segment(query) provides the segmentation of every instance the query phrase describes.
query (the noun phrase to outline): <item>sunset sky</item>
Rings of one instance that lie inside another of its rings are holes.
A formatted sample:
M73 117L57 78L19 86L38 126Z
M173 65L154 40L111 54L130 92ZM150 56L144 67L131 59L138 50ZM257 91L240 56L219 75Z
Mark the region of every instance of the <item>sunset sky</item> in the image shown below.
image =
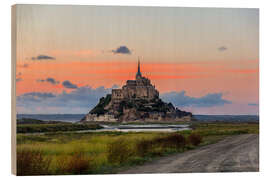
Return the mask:
M16 5L17 34L17 60L16 77L17 113L49 114L54 113L86 113L98 102L99 98L111 92L111 88L121 87L125 84L126 80L135 78L138 57L140 57L142 74L150 79L159 91L162 99L173 104L181 109L190 111L195 114L259 114L259 9L249 9L196 8L128 7L82 6L41 5Z

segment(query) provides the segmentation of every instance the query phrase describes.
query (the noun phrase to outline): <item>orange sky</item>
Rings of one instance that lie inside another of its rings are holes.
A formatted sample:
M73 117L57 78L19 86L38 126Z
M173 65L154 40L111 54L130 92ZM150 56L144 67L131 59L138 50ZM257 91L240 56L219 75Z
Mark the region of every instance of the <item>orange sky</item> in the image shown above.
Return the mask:
M226 96L234 99L243 101L249 99L254 102L258 97L258 67L249 67L235 68L226 62L216 64L200 63L160 63L148 62L144 63L142 60L141 67L142 74L151 79L152 83L158 88L161 93L167 92L184 90L188 91L189 95L196 96L200 96L206 93L221 92L225 92ZM36 62L30 61L25 61L20 64L18 60L17 69L17 73L25 80L17 83L17 95L33 91L42 92L46 92L50 91L58 93L62 92L64 88L61 84L53 85L49 83L41 83L36 81L39 79L45 79L48 77L52 77L56 80L61 82L67 80L79 86L84 86L88 85L95 88L102 86L107 88L111 87L115 84L120 86L124 85L125 81L129 79L134 79L137 70L137 66L136 62L117 62L95 61L91 62L79 61L57 62L53 61ZM27 67L22 66L27 63ZM239 62L231 62L234 64Z
M61 84L66 80L79 87L88 86L95 88L102 86L110 88L114 85L123 86L128 79L134 79L137 69L137 57L141 58L141 69L143 76L147 76L161 93L186 91L187 95L191 97L201 97L211 93L222 93L222 98L232 102L216 109L204 109L203 114L215 110L221 114L223 110L228 114L238 108L240 114L258 114L259 106L247 106L247 104L259 104L259 9L223 8L188 8L134 7L78 6L23 5L18 5L16 10L17 18L17 63L16 76L17 80L16 87L17 96L33 92L44 92L60 94L64 91L69 92L76 90L67 88ZM40 82L48 78L52 78L59 83ZM46 55L52 59L34 59L40 55ZM120 47L126 47L126 52L117 52Z

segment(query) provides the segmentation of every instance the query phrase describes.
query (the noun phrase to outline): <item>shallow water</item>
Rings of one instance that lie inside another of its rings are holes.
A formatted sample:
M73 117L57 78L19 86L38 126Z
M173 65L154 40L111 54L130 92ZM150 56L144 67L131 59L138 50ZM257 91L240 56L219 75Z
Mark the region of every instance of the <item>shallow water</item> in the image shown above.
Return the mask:
M181 125L175 124L177 125L173 125L155 124L149 124L145 125L117 125L113 126L107 125L100 125L103 126L103 129L91 130L87 130L75 131L79 133L88 132L101 132L109 131L128 132L173 132L187 130L191 130L191 128L189 128L189 125L184 125L186 124Z
M182 125L177 124L173 125L174 124L165 125L167 124L149 124L145 125L100 125L104 128L100 129L92 130L88 130L68 131L64 131L60 133L77 133L96 132L174 132L186 130L191 130L191 129L188 124L180 124ZM45 132L39 133L41 132L38 132L34 133L24 133L24 135L42 135L46 134Z

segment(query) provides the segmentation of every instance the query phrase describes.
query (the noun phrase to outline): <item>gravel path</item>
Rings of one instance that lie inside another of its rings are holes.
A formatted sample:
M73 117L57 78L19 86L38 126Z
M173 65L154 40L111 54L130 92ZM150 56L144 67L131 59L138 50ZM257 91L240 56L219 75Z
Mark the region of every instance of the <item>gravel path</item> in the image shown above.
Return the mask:
M228 137L225 139L215 144L208 145L197 149L188 151L174 155L163 157L153 161L140 166L133 167L130 169L120 172L120 174L148 173L177 173L200 172L228 172L259 171L259 135L251 134L247 134L245 135L240 135Z

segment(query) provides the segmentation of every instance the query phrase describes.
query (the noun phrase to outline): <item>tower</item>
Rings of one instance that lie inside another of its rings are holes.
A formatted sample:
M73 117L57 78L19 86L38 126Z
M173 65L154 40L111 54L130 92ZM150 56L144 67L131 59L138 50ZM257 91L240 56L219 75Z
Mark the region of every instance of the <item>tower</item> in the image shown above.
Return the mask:
M140 61L138 57L138 69L136 75L136 79L143 77L142 76L141 72L140 71Z

